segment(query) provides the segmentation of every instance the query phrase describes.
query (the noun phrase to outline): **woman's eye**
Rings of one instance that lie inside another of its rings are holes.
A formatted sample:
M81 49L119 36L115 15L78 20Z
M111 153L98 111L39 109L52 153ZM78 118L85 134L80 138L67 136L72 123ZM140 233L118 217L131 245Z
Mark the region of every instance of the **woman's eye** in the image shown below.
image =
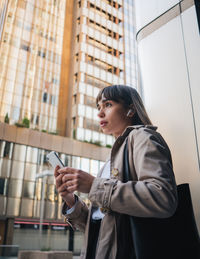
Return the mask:
M105 104L106 107L108 107L112 106L112 104L108 102L108 103Z

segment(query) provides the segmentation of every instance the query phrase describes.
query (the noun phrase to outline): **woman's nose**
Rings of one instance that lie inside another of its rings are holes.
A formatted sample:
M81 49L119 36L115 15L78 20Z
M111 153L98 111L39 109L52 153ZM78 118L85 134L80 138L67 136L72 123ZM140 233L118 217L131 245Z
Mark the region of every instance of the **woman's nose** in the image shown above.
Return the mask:
M100 118L104 117L104 114L103 109L100 109L98 112L97 116Z

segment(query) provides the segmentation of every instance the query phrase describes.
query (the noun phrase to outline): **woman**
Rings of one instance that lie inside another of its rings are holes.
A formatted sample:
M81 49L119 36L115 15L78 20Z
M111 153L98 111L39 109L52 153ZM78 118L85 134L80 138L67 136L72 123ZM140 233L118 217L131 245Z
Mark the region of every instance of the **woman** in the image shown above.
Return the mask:
M177 204L177 193L170 152L168 146L152 124L146 112L141 99L136 90L131 87L116 85L107 87L101 90L97 97L96 102L99 113L98 114L102 131L107 134L112 134L116 139L111 151L110 157L96 177L77 169L67 167L60 169L57 167L55 171L56 183L57 190L65 202L63 208L63 213L68 221L72 226L85 232L85 244L81 254L81 259L99 259L134 258L134 250L131 235L129 222L127 215L143 217L150 217L163 218L170 217L175 212ZM126 138L128 141L129 165L133 181L123 182L123 157ZM92 205L88 208L81 199L73 194L74 191L88 193L88 197Z

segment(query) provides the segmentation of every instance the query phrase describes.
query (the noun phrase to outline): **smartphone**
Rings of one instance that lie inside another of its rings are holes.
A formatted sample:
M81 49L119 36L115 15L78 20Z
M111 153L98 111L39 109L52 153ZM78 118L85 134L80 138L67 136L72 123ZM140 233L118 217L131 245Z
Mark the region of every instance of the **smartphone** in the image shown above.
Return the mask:
M61 161L59 157L55 151L53 151L48 154L47 155L47 160L51 165L54 169L55 169L57 165L61 168L65 166L64 165L62 161Z

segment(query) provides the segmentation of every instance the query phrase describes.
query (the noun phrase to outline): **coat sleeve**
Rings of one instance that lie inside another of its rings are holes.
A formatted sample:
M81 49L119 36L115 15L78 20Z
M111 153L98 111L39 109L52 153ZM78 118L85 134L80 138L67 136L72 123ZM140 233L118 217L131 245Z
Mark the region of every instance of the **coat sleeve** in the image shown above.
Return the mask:
M125 183L115 179L100 179L96 178L93 183L91 190L89 194L89 198L92 202L94 204L109 210L134 216L145 217L167 218L174 214L177 206L177 195L176 184L172 167L171 157L169 149L167 145L160 135L159 133L154 133L147 129L139 129L135 134L129 137L129 154L129 161L132 165L132 169L137 173L137 181L129 181Z
M73 212L69 214L66 214L67 207L66 203L63 203L62 212L63 215L65 216L66 222L67 223L74 229L78 229L83 232L85 231L86 223L87 223L88 213L89 210L86 204L78 197L77 198L77 199Z

